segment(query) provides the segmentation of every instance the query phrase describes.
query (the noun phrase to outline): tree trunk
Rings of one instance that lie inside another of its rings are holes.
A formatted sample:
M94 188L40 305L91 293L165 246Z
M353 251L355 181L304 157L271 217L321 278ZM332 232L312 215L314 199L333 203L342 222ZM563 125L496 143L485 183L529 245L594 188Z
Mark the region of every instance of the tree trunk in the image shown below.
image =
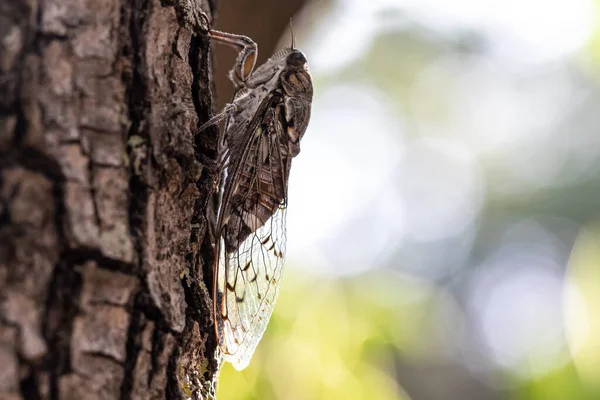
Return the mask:
M149 399L180 398L180 394L207 393L217 368L209 293L212 257L203 211L214 186L214 168L217 128L194 135L198 122L207 120L211 110L208 55L209 43L206 35L195 36L183 26L189 23L190 11L202 9L211 16L215 1L174 0L174 4L157 0L1 0L0 5L0 399Z

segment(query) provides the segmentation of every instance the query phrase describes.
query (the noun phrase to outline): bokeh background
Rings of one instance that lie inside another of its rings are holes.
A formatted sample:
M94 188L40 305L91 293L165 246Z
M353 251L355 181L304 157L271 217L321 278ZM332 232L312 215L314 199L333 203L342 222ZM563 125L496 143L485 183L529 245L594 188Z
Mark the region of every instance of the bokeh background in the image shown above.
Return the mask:
M248 369L238 373L227 363L220 374L219 399L401 399L425 400L506 399L541 400L600 399L600 0L379 0L247 1L223 0L218 28L254 36L264 57L291 41L285 24L293 14L296 43L308 57L315 88L312 119L290 177L288 220L288 260L278 303L267 331ZM225 75L234 55L217 48L217 74ZM227 81L218 81L217 90L223 91Z

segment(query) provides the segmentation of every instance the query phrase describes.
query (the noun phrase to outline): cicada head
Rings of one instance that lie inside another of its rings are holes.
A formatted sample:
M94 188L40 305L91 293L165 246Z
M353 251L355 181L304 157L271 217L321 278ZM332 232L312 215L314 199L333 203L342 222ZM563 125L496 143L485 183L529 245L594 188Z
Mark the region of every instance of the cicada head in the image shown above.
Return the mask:
M298 50L292 50L286 58L286 65L284 70L281 75L281 82L286 95L292 97L302 97L311 100L313 91L311 77L308 71L308 63L303 53Z

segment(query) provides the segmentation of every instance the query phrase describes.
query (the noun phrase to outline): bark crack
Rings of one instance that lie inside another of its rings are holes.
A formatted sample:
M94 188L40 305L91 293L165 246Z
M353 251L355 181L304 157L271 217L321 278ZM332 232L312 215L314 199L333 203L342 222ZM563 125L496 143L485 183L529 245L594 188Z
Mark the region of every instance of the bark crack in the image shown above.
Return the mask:
M140 345L138 339L138 335L143 329L143 322L144 318L142 313L132 313L131 321L127 335L126 350L126 356L124 364L124 375L120 390L120 396L122 400L129 400L133 389L134 377L138 355L140 350ZM138 302L139 295L136 295L133 303L134 307Z
M130 232L137 257L137 264L134 269L140 275L142 283L140 290L134 299L131 311L131 320L127 335L123 380L120 389L121 399L126 400L130 399L134 390L135 374L141 345L139 337L145 326L146 307L149 302L144 300L144 293L147 289L144 281L142 264L145 250L143 243L144 220L144 213L148 200L148 187L142 174L148 166L147 161L147 155L144 150L150 147L150 139L146 126L146 117L149 107L146 97L148 92L143 74L144 65L142 59L142 39L145 29L149 4L148 0L121 0L120 5L121 12L120 31L121 42L120 47L121 77L127 90L125 95L129 124L127 132L127 153L129 164L129 226ZM141 138L142 143L134 143L133 138Z
M61 259L59 263L55 268L46 305L47 314L42 330L47 340L48 346L48 352L46 360L46 367L50 375L50 399L59 399L59 377L71 371L71 363L70 344L74 318L78 311L77 306L82 283L81 275L76 271L75 266Z

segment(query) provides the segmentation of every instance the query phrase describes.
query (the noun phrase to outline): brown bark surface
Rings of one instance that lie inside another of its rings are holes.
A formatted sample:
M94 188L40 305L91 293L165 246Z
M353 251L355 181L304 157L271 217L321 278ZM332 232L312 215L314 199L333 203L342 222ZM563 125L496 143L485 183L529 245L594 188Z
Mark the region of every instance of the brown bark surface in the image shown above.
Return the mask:
M207 36L194 36L180 22L189 17L186 11L203 9L211 15L214 4L197 0L176 0L176 5L158 0L3 0L0 4L0 399L151 399L178 398L181 388L187 395L213 378L215 363L209 293L204 282L211 282L211 253L203 210L213 188L216 128L194 135L196 125L211 115Z

